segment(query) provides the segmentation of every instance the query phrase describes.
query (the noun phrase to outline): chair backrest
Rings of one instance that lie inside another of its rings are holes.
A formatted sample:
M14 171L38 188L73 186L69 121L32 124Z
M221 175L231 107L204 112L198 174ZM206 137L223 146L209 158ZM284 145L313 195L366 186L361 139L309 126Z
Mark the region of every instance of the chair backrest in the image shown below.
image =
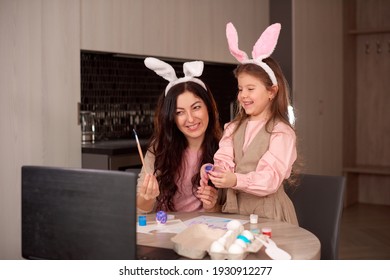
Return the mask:
M342 176L329 176L302 174L300 177L300 182L298 186L294 187L286 187L286 191L294 205L300 227L307 229L318 237L321 243L321 259L338 259L338 248L340 223L342 214L345 188L345 178Z

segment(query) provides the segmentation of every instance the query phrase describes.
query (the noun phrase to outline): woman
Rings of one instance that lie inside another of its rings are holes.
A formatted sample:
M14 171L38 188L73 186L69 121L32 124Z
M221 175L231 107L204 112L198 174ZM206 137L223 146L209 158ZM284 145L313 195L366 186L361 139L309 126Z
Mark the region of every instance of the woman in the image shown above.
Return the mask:
M218 191L210 185L199 186L200 176L199 170L203 164L212 160L222 134L216 103L209 89L197 76L200 76L203 70L203 62L197 61L184 64L185 77L177 79L173 68L168 64L154 58L147 58L145 62L146 66L165 78L170 82L158 101L154 124L154 132L151 139L151 144L145 156L145 165L142 169L138 181L137 206L140 211L146 212L163 210L170 211L190 212L195 211L213 211L218 197Z

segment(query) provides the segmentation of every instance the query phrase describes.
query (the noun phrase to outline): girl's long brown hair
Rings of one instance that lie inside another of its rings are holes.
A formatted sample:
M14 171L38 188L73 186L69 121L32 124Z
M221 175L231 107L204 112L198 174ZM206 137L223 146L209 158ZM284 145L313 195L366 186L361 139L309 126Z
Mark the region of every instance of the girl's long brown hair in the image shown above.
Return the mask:
M271 102L271 115L265 125L266 130L268 133L272 133L274 124L280 121L291 127L296 133L294 126L290 123L288 107L290 106L290 91L288 83L279 65L271 56L263 60L273 71L276 77L278 85L278 90ZM250 75L260 80L265 86L267 90L271 90L273 85L269 76L264 70L264 69L257 65L252 63L242 64L238 65L234 72L236 78L243 73ZM299 173L302 167L302 162L298 153L298 157L293 166L291 175L287 180L288 185L294 186L298 184ZM236 115L232 123L237 123L236 127L233 133L235 133L241 124L249 117L241 106L237 99L237 110Z

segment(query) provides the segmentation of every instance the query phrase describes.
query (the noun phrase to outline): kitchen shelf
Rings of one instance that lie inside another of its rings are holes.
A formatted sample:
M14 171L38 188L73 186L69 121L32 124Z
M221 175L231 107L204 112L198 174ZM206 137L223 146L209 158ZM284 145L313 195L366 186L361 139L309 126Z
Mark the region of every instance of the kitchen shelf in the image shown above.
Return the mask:
M361 166L356 166L344 167L343 170L344 172L353 173L363 174L382 175L390 175L390 167L386 166L369 166L359 165Z
M343 24L344 28L343 45L343 158L343 172L347 179L346 206L359 202L390 205L390 199L388 195L390 183L390 153L386 146L389 141L387 114L388 92L382 89L389 88L388 70L390 66L388 56L388 43L390 31L390 27L388 18L390 9L390 1L347 0L343 2ZM366 106L370 104L375 104L375 106Z
M375 29L357 30L352 30L348 31L348 34L355 35L362 35L373 34L390 33L390 28L386 28L384 29Z

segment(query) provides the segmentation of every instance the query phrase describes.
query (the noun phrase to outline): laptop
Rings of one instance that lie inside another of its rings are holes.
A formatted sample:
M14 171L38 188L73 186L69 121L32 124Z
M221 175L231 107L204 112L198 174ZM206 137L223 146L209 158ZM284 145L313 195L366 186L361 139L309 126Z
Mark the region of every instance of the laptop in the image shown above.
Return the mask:
M114 171L87 169L78 169L42 166L22 166L22 258L31 259L82 260L86 259L97 260L102 259L106 260L159 259L175 259L179 257L173 250L161 248L136 245L136 197L137 171Z

